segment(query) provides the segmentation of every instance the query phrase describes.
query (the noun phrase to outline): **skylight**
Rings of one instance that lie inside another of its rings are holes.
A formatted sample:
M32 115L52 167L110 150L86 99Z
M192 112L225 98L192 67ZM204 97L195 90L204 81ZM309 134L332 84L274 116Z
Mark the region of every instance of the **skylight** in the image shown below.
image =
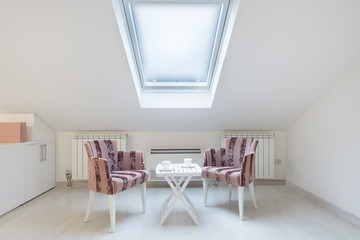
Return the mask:
M187 2L179 3L154 3L130 2L126 4L128 21L131 25L132 44L134 49L136 49L136 59L143 88L152 86L161 87L163 86L176 88L185 86L200 87L208 87L210 82L214 63L212 60L216 55L219 41L218 33L222 14L223 3L191 3Z
M185 104L184 96L188 98L192 95L196 98L204 98L198 107L210 107L214 96L216 87L238 6L240 0L147 0L113 0L113 4L118 23L139 98L142 107L151 106L147 104L153 100L157 103L152 107L171 107L172 100L174 107L197 107L196 100ZM168 93L156 96L155 93ZM170 100L170 106L167 97L176 99ZM143 100L142 95L146 95ZM165 105L161 103L167 101ZM204 105L206 101L210 102Z

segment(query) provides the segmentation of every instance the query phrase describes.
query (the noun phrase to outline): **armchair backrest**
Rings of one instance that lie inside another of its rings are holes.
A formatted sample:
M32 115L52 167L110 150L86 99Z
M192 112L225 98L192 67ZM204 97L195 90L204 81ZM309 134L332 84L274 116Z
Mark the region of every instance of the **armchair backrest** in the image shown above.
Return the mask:
M142 153L138 151L118 151L117 146L117 142L113 140L95 140L93 141L89 141L85 142L85 147L87 151L88 157L93 158L103 158L108 159L109 171L116 171L137 170L145 170L144 166L143 157Z
M91 141L88 141L84 143L89 158L104 158L108 160L109 170L112 171L117 170L116 167L117 159L118 155L117 142L114 140L95 140Z
M227 138L225 141L225 147L226 155L228 163L230 166L239 167L241 166L241 162L246 154L257 151L256 150L257 144L258 144L258 140L253 138Z
M116 170L124 171L129 170L145 170L142 152L136 151L119 151L118 154L118 162L116 166L117 168Z

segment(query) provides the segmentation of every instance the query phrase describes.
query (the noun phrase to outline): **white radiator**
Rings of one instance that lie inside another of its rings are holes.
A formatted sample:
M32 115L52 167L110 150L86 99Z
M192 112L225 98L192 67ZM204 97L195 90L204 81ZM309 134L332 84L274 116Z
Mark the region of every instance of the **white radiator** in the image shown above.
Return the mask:
M75 180L88 180L88 158L86 150L84 146L84 143L89 140L116 140L117 144L118 150L126 150L126 133L115 133L80 133L74 134L72 141L72 178Z
M275 134L269 134L235 133L227 133L222 135L222 143L221 141L222 146L225 146L225 138L237 137L250 138L254 138L258 140L258 145L256 150L255 167L255 179L274 179L274 144Z
M204 155L202 149L198 148L171 148L173 149L165 148L153 148L146 151L145 164L145 168L149 171L150 175L149 177L149 181L164 181L164 178L157 178L156 176L155 169L158 164L165 160L170 161L173 163L182 163L184 160L184 158L192 158L192 163L196 163L202 166L203 162ZM193 177L192 180L200 180L200 177Z

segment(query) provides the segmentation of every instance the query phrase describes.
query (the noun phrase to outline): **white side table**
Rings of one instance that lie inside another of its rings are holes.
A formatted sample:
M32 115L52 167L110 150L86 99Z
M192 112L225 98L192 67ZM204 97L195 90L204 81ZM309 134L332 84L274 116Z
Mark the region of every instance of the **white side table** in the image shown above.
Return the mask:
M182 164L176 164L172 164L171 170L162 170L162 164L158 164L156 168L156 177L164 177L170 186L173 191L170 195L165 201L162 208L161 216L160 225L162 225L172 210L177 200L180 199L180 200L195 223L196 225L200 225L199 224L195 211L193 204L184 192L184 191L190 180L194 176L201 176L201 169L198 164L192 164L192 167L186 167Z

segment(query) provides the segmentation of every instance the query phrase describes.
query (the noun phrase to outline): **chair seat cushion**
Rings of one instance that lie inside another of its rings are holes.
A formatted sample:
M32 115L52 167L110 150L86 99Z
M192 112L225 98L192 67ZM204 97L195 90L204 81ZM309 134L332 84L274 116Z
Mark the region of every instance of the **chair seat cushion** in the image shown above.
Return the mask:
M229 167L215 167L209 166L211 167L203 167L202 170L202 177L205 178L211 179L211 180L223 183L230 184L236 186L244 186L249 184L251 182L247 182L246 179L241 179L241 168Z
M143 183L147 181L149 175L147 171L145 170L133 170L129 171L112 171L110 175L112 181L113 187L113 194L124 191L130 188L134 187Z

